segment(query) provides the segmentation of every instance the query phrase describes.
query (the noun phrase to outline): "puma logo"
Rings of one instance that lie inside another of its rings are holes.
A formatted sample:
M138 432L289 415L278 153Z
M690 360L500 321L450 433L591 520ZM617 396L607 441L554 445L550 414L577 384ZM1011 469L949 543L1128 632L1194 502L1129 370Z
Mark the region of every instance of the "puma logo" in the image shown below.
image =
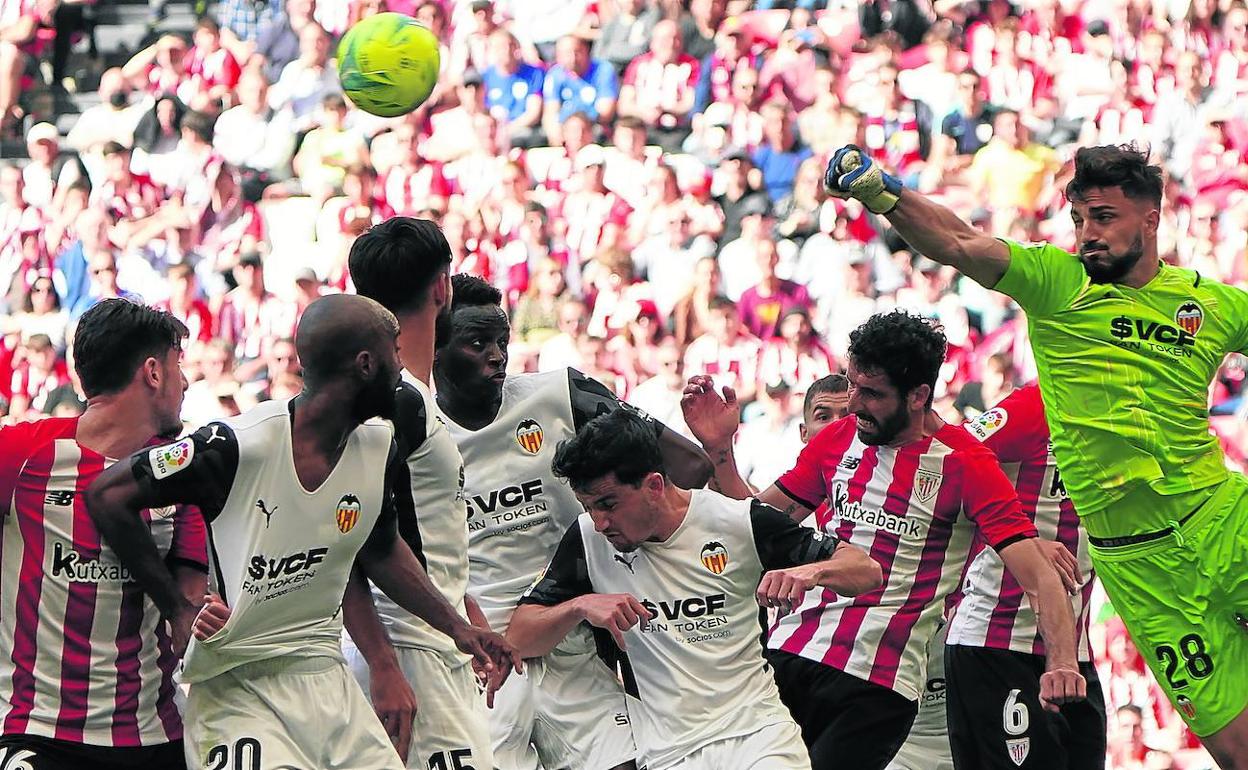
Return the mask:
M258 499L255 504L255 506L266 518L266 529L268 528L273 514L277 511L280 506L275 506L270 510L262 499Z
M627 559L622 554L615 554L614 559L625 566L631 574L635 574L633 564L637 557L634 555Z

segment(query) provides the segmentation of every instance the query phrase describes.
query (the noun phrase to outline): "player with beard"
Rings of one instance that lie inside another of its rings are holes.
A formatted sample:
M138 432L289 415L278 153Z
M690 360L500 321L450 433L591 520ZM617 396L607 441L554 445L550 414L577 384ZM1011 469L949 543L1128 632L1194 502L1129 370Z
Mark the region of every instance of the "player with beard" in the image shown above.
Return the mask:
M140 452L106 470L86 492L86 510L125 567L175 628L189 628L198 610L181 594L137 510L179 504L196 505L210 524L213 599L205 608L186 658L183 677L191 686L186 715L186 756L191 767L322 767L399 770L403 765L342 659L340 607L349 576L355 565L408 611L422 617L488 668L512 666L512 650L499 636L467 624L432 585L419 562L399 536L390 490L396 467L392 426L369 418L393 416L399 375L397 319L374 301L358 296L340 295L319 299L306 309L296 333L296 346L304 371L305 391L291 400L269 402L239 416L210 423L181 441Z
M782 615L769 631L768 645L780 692L803 731L814 769L846 767L883 770L904 742L914 720L925 681L929 644L941 621L946 597L956 591L975 536L994 549L1036 606L1048 656L1040 694L1047 708L1084 697L1085 683L1077 667L1073 618L1060 578L1036 542L1036 531L992 453L959 427L947 425L931 408L936 379L946 351L945 337L930 321L899 311L873 316L850 335L848 367L850 417L829 426L803 449L795 467L757 497L801 521L828 498L830 512L820 528L828 535L863 548L883 567L885 586L852 599L821 588L809 581L792 586L798 609ZM737 410L710 387L690 386L682 399L687 424L715 459L717 484L731 497L749 496L733 462L731 439L738 420Z
M517 603L546 567L564 533L583 511L571 488L553 475L551 466L556 446L597 415L626 407L602 384L570 368L536 374L506 375L511 328L498 291L476 277L454 275L451 314L440 319L434 365L437 401L464 459L469 541L469 590L493 629L505 633ZM580 624L550 654L529 663L528 675L512 677L498 694L490 715L496 765L511 770L529 770L537 766L586 770L632 767L636 752L623 691L615 673L596 655L595 639L587 624ZM710 462L695 445L646 415L673 483L686 488L702 486L710 474Z
M1089 535L1092 563L1134 640L1175 707L1224 768L1248 768L1248 584L1248 479L1229 471L1208 421L1208 387L1228 352L1248 353L1248 293L1159 260L1158 235L1163 190L1162 171L1134 146L1080 148L1066 193L1072 208L1078 256L1048 244L1022 244L985 235L942 206L902 186L855 146L836 151L824 182L835 195L857 198L877 214L885 215L903 238L921 253L1013 298L1025 310L1054 450L1069 495Z
M452 290L450 277L451 247L434 221L397 216L365 232L354 241L348 259L351 276L359 294L374 299L396 315L404 342L399 353L403 367L393 420L399 456L405 461L394 492L399 520L399 531L448 603L473 620L481 617L466 592L468 579L468 536L463 461L430 392L436 319L449 310ZM374 586L375 609L364 587L351 583L344 606L344 622L350 637L343 645L350 666L412 768L494 765L485 700L480 695L469 657L460 652L448 637L404 610ZM394 685L405 682L415 691L418 707L413 724ZM405 751L403 733L411 726L412 747Z
M174 673L178 663L170 637L186 639L190 625L166 627L84 513L81 493L108 465L164 435L164 442L181 431L180 411L186 382L178 363L187 328L170 314L121 299L108 299L83 314L72 343L71 360L88 401L85 413L75 418L51 418L0 428L0 646L5 650L0 666L0 767L39 770L76 770L87 767L109 770L180 770L184 767L181 718L175 700ZM201 604L206 585L207 559L203 518L184 508L156 507L144 511L138 525L149 532L161 557L167 559L179 593L188 603Z

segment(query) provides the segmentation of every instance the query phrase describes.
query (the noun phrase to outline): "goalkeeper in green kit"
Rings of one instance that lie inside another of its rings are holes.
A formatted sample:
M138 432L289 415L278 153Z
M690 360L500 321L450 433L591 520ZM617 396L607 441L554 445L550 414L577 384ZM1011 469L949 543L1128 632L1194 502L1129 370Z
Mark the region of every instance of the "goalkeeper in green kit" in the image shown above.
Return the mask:
M1088 532L1095 569L1134 640L1173 704L1225 770L1248 767L1248 480L1228 470L1208 422L1208 387L1228 352L1248 353L1248 293L1160 261L1156 244L1163 187L1161 170L1135 147L1101 146L1078 150L1074 178L1067 187L1079 250L1077 256L1048 244L1023 244L984 235L944 207L904 188L856 146L839 149L829 164L825 183L831 194L858 199L874 212L886 216L902 237L919 252L1013 298L1025 311L1055 454L1068 492Z

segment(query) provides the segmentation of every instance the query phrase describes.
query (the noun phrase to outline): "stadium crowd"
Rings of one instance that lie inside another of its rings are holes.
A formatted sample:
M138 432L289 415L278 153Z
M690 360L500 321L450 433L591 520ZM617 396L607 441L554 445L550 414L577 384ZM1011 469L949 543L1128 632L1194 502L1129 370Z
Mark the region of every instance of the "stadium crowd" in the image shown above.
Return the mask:
M901 306L940 319L951 343L936 407L950 421L974 417L1035 376L1022 315L1005 299L910 251L881 218L823 192L822 175L830 152L848 142L865 147L898 175L993 233L1072 247L1073 232L1063 190L1075 146L1131 142L1147 144L1169 172L1161 235L1164 258L1229 283L1248 284L1248 7L1241 0L815 1L635 0L219 0L197 23L190 39L166 34L99 79L100 104L83 113L63 138L52 124L24 122L19 97L31 56L62 56L62 4L0 0L0 131L25 137L29 162L0 164L0 412L8 422L76 413L84 407L65 355L77 317L102 298L132 296L168 309L191 328L183 419L190 426L300 391L302 383L291 335L304 307L323 294L351 290L345 260L354 237L394 214L437 219L456 253L453 271L478 274L502 290L512 320L511 371L575 366L673 427L683 427L678 397L688 375L709 374L749 403L739 454L743 476L766 487L796 456L802 394L813 380L843 368L848 332L874 313ZM385 121L354 109L339 91L333 41L361 16L387 9L414 15L442 39L442 77L432 99L409 116ZM1193 741L1159 692L1109 606L1096 623L1114 770L1203 767ZM1213 423L1233 464L1248 465L1248 416L1242 356L1225 364L1211 394Z

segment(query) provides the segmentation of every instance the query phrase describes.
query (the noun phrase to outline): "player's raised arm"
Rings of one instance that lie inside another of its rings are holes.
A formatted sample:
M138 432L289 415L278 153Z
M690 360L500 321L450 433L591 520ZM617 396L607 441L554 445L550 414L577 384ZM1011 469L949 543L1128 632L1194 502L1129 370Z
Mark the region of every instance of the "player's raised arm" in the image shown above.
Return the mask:
M87 490L84 499L88 513L103 538L116 552L121 563L130 571L170 625L173 648L180 656L185 650L199 605L188 599L183 586L160 555L148 525L141 514L141 510L180 504L197 506L207 518L215 515L231 485L238 458L238 445L228 427L214 423L174 443L142 450L103 471Z
M707 486L733 499L744 499L758 492L740 475L735 458L734 441L740 422L740 407L733 389L725 386L722 395L717 392L712 378L705 375L697 375L690 378L684 389L681 400L682 412L687 425L701 444L712 465L713 474Z
M1005 273L1010 263L1010 251L1004 243L975 229L947 208L914 191L903 188L899 180L885 172L865 151L853 144L838 150L831 159L825 175L825 187L833 195L856 198L875 214L884 215L908 243L919 252L942 264L950 265L987 288L993 288Z
M648 415L642 414L654 427L666 471L670 479L678 486L685 489L703 488L712 479L714 468L706 452L700 447ZM574 369L569 369L569 387L575 426L578 430L584 424L598 415L623 407L640 411L618 399L606 386Z

